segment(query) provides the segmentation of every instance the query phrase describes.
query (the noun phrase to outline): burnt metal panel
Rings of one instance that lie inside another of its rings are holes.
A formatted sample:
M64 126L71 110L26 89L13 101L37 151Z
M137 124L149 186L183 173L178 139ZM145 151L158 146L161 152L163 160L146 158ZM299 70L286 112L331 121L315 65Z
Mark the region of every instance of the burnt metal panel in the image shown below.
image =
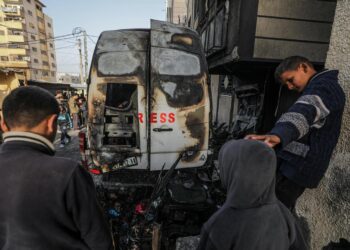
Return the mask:
M209 113L210 109L208 85L208 74L204 54L199 37L194 31L188 29L163 22L151 20L151 61L150 94L152 102L149 108L149 112L152 116L150 133L151 143L151 170L160 170L165 163L165 169L169 168L173 160L175 160L181 152L188 152L179 163L178 168L202 166L205 162L207 155L209 136ZM169 114L173 115L170 120L165 119L161 123L158 114L164 114L164 118Z
M201 41L196 31L188 28L169 23L153 20L151 20L152 34L150 40L151 45L154 47L170 48L200 54L202 53Z
M139 124L138 116L138 112L145 112L146 89L147 69L148 65L146 60L149 42L149 31L143 30L121 30L117 31L106 31L101 34L97 43L93 57L89 78L88 109L88 143L90 150L91 156L95 165L101 167L104 172L124 165L123 161L131 157L138 157L137 163L139 168L144 168L147 164L142 156L147 151L145 143L145 139L146 133L145 124ZM116 100L117 96L112 96L111 90L117 90L122 85L133 90L128 96L129 100L120 101ZM124 85L132 85L136 87L129 88Z
M145 30L118 30L116 31L106 31L102 32L99 38L96 48L95 54L99 54L104 52L119 51L147 51L149 44L149 31Z

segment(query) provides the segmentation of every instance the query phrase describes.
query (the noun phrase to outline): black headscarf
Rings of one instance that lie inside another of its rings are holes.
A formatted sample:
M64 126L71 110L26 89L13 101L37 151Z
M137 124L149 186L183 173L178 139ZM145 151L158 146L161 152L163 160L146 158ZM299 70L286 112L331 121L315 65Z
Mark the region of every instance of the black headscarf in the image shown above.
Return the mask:
M227 189L227 197L223 207L218 210L205 224L202 229L200 245L198 249L217 249L223 250L227 249L248 250L252 249L257 250L275 250L298 249L306 249L304 242L292 216L286 207L278 201L275 195L275 185L276 157L274 151L262 142L251 140L233 140L226 143L219 152L219 163L220 175L223 186Z

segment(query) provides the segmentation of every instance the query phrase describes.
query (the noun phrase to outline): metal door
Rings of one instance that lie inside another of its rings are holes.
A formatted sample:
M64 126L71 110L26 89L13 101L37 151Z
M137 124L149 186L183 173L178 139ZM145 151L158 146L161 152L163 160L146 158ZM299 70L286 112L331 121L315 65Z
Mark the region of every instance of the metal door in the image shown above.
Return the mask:
M150 166L151 170L160 170L164 165L166 170L175 162L181 152L185 152L185 155L179 163L178 168L203 166L207 158L209 134L209 120L210 104L209 100L207 78L208 74L204 55L199 37L193 30L160 21L151 20L150 49L150 55L149 112L149 130Z

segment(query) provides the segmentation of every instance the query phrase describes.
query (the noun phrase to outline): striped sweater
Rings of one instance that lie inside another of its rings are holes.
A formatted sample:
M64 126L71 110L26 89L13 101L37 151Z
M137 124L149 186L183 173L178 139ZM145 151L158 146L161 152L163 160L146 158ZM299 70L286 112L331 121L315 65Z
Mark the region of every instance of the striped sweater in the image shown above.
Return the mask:
M269 134L277 135L281 140L280 149L277 154L281 161L280 169L281 173L298 184L305 187L312 188L316 187L324 175L328 167L333 150L337 143L340 132L342 116L345 103L345 95L341 87L338 83L338 71L334 70L326 70L315 75L310 80L302 94L294 104L289 108L288 112L284 113L277 122Z

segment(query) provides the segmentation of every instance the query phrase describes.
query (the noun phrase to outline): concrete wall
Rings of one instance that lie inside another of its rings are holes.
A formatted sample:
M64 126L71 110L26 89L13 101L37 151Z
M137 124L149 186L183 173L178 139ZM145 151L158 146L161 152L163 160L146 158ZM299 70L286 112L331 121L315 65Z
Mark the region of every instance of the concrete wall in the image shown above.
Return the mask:
M297 214L302 218L309 230L309 237L311 249L321 249L332 241L338 243L340 238L344 238L350 242L350 145L349 141L350 129L349 123L350 119L349 105L350 95L350 0L338 0L337 5L334 23L332 30L331 40L326 62L326 67L330 69L340 69L339 80L347 96L347 102L344 113L342 131L339 141L328 170L319 187L313 190L309 190L303 194L297 205Z

